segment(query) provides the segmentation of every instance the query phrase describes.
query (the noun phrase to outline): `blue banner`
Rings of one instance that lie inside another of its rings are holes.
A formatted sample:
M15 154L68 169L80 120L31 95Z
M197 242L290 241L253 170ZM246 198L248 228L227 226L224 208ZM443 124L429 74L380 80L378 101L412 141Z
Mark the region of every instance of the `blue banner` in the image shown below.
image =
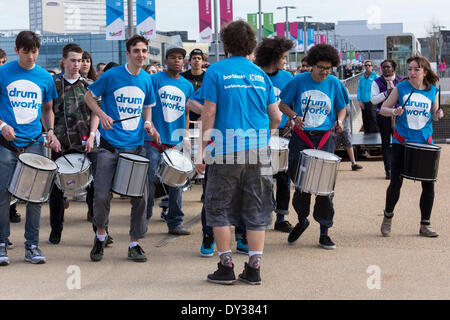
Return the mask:
M307 32L307 40L308 44L307 47L309 51L314 45L315 43L315 34L314 29L308 29Z
M302 29L298 29L298 52L303 52L305 51L304 44L304 30Z
M153 39L156 38L156 30L155 7L155 0L136 0L136 8L137 28L136 30L138 34L143 36L149 39Z
M106 0L106 40L125 40L125 33L124 12L124 0Z

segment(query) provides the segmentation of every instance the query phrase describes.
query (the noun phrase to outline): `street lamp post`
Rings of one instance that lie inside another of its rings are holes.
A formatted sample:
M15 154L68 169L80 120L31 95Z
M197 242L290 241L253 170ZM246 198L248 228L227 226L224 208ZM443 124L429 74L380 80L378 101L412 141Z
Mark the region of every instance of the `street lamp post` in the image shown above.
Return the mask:
M294 6L281 6L283 7L278 7L275 9L285 9L286 18L285 23L285 35L286 39L289 39L289 27L288 10L291 9L296 9L296 7ZM288 53L287 59L288 65L290 60L290 56Z
M298 16L297 19L304 19L303 27L304 41L305 55L307 54L308 50L308 42L307 31L306 18L311 19L314 17L310 16Z
M262 40L263 36L262 16L262 13L261 0L258 0L258 13L259 21L258 38L258 42L260 42Z

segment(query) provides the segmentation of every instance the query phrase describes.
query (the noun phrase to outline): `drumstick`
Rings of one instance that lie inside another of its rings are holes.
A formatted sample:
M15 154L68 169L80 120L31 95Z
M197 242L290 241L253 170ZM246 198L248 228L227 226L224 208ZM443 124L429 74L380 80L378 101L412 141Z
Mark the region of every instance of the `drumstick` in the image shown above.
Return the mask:
M307 104L305 108L304 115L302 121L305 122L306 115L309 108L310 101L311 99L311 95L308 99Z
M60 153L65 160L74 168L74 166L65 155L61 152L62 153Z
M162 150L164 154L167 158L172 166L174 167L174 165L170 158L166 152L164 147L160 144L158 144L159 146Z
M136 116L135 116L123 119L118 120L114 120L113 123L117 123L120 122L125 121L136 118L141 117L140 115Z
M414 87L413 89L405 102L401 108L403 108L404 110L404 108L408 102L413 93L414 93L415 89Z
M83 159L82 164L80 169L80 173L83 169L84 165L87 155L87 150L86 152L85 150Z

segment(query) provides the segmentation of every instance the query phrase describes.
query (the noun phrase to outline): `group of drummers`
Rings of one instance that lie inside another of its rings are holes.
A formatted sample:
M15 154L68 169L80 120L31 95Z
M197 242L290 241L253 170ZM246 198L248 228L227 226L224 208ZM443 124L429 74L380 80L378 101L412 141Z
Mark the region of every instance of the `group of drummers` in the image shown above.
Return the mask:
M126 41L127 64L108 70L94 82L81 76L79 72L83 51L77 44L65 45L62 56L63 76L54 79L35 63L39 53L40 38L31 31L23 31L17 36L15 49L20 59L0 67L0 169L5 176L0 182L0 266L8 265L9 211L11 196L26 202L25 245L25 260L34 264L46 263L46 259L39 248L41 205L49 200L51 232L49 242L59 244L62 234L66 196L85 194L95 234L90 256L92 261L100 261L104 254L104 248L113 242L108 230L112 193L130 197L131 211L128 259L142 263L148 259L138 241L146 235L154 204L156 184L161 183L168 196L168 213L164 216L170 234L189 235L189 230L183 226L182 189L195 173L205 176L202 216L203 233L202 256L212 256L216 245L219 258L216 271L206 276L209 282L229 285L236 282L231 246L231 225L241 232L239 239L249 257L237 279L252 285L261 284L260 268L264 246L265 230L272 225L272 211L276 212L275 230L289 233L288 242L295 243L309 226L311 196L315 195L313 217L320 225L319 245L327 250L337 248L327 232L333 225L334 209L333 202L334 190L340 158L334 155L335 147L330 131L342 132L349 97L346 88L330 71L341 62L336 48L323 44L314 46L305 59L311 70L294 76L284 70L287 54L294 44L285 38L264 38L258 46L253 28L240 19L223 27L220 35L227 58L211 65L205 73L199 88L180 75L186 54L184 49L172 46L165 54L167 70L150 76L143 70L148 54L148 40L136 34ZM436 76L425 58L418 56L409 58L409 76L386 94L379 114L396 119L392 147L392 168L381 229L382 236L389 236L395 206L399 198L403 177L422 181L420 236L437 237L429 225L440 149L432 145L432 122L445 116L439 106ZM192 147L189 126L190 110L202 116L198 146ZM293 228L285 219L289 209L291 182L295 185L292 204L298 216L298 222ZM52 149L50 159L44 156L46 147ZM277 179L275 192L272 179Z

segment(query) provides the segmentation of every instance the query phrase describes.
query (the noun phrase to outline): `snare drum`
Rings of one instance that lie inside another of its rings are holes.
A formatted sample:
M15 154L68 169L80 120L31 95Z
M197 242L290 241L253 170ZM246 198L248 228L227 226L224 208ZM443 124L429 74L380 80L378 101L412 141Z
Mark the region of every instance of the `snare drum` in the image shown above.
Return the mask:
M120 195L132 197L142 197L144 194L144 189L148 178L147 176L150 160L142 156L129 153L121 153L119 156L112 187L112 191Z
M439 163L441 148L440 146L417 143L404 143L404 158L401 176L411 180L424 181L436 181L438 172Z
M191 179L194 173L194 165L190 158L186 156L181 152L177 150L171 149L166 151L166 153L170 159L170 161L164 153L162 155L162 160L159 167L157 171L157 175L163 183L176 188L181 187L185 185L188 179ZM173 165L169 162L171 161Z
M47 133L43 132L45 133L42 133L43 138L44 142L44 154L47 158L51 159L51 148L46 147L47 141Z
M284 172L288 170L289 148L288 149L289 144L289 140L278 136L272 136L269 141L269 145L271 152L271 163L272 167L273 175L277 174L279 172Z
M86 189L92 181L93 177L91 173L91 163L89 159L82 154L76 153L64 155L72 163L73 168L64 157L59 157L55 162L58 167L58 171L57 175L56 184L66 195L75 196L81 196L87 193Z
M57 170L57 166L52 160L40 155L32 153L23 153L19 155L17 164L9 185L8 191L17 199L33 203L43 203L48 200L55 175Z
M322 196L327 196L334 193L334 189L339 165L341 158L331 153L314 149L306 149L301 152L301 161L299 162L299 166L295 183L295 187L304 192Z

